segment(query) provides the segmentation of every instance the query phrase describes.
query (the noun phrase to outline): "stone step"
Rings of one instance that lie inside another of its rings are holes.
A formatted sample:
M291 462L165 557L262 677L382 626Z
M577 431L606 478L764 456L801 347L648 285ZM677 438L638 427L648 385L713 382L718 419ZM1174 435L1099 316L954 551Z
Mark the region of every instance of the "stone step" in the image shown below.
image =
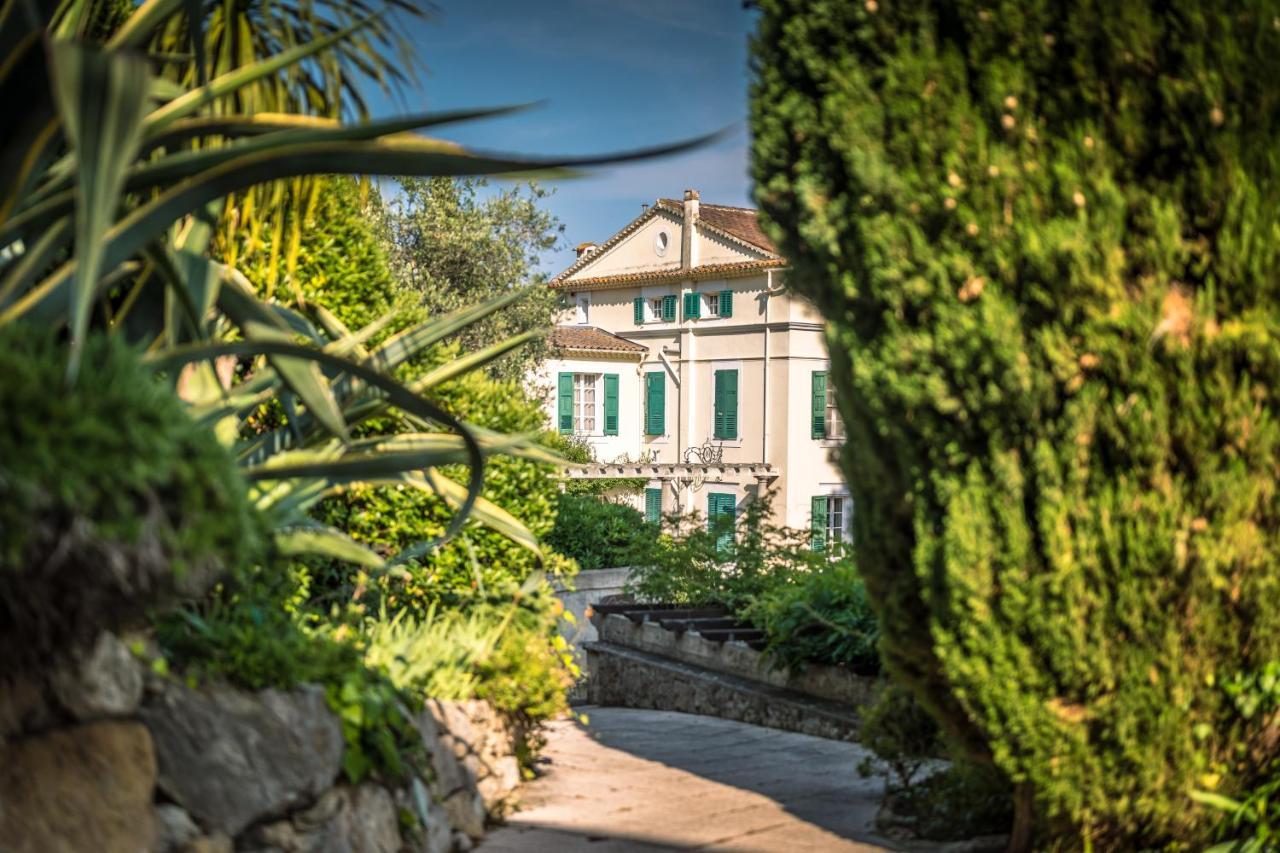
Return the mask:
M592 675L589 685L590 701L598 705L656 709L707 715L838 740L856 741L861 720L855 710L847 705L806 695L792 690L700 667L607 642L585 643Z
M740 642L749 643L762 641L766 638L763 631L746 626L737 627L717 628L702 629L697 632L706 639L717 642Z
M715 629L749 627L736 618L730 617L690 619L670 619L665 617L657 621L665 629L670 630L679 634L691 630L701 632L705 629Z

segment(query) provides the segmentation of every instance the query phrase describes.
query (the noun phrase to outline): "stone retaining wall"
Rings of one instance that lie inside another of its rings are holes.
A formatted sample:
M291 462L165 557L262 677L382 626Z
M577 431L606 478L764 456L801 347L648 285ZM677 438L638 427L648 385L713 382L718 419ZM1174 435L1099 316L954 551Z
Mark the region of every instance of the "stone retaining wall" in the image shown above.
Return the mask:
M837 667L813 665L801 672L773 669L764 655L744 643L709 641L693 630L677 634L654 622L634 622L619 613L592 617L601 639L585 644L589 662L588 700L596 704L668 710L709 715L834 739L856 740L860 725L857 709L871 701L874 681Z
M510 810L520 778L513 729L486 702L430 702L415 721L430 759L430 773L394 784L345 782L340 771L344 746L341 722L328 708L322 687L249 692L215 684L196 689L147 673L119 639L105 633L86 656L41 680L0 685L0 838L6 853L57 851L228 853L233 850L343 853L397 853L402 850L436 853L471 849L489 822Z
M705 639L694 630L677 634L654 622L636 623L618 613L594 618L601 641L637 650L814 697L852 706L861 706L871 701L875 679L857 675L840 667L812 664L799 671L775 668L762 653L741 642L720 642Z

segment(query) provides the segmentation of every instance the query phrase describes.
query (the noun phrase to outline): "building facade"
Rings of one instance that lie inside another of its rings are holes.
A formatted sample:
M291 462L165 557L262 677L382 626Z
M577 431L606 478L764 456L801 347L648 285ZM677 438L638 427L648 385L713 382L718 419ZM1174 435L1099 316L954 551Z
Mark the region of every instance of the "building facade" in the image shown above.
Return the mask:
M546 409L557 430L584 438L600 464L575 471L572 476L626 476L646 478L647 486L637 505L651 519L671 513L713 515L740 511L745 501L762 498L771 501L774 522L812 531L818 543L846 537L852 508L833 456L844 439L830 384L822 321L811 305L785 288L786 262L758 226L755 210L702 203L696 190L688 190L683 200L660 199L605 243L580 245L578 260L549 283L564 294L566 311L551 336L552 354L539 381L547 390Z

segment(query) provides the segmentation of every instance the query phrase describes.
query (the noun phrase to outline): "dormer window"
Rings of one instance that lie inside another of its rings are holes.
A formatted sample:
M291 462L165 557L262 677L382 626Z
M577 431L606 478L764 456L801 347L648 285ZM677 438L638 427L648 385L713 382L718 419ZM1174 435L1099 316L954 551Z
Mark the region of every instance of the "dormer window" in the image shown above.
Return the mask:
M589 323L590 305L590 298L589 294L580 294L576 296L575 307L575 322L580 325L585 325Z

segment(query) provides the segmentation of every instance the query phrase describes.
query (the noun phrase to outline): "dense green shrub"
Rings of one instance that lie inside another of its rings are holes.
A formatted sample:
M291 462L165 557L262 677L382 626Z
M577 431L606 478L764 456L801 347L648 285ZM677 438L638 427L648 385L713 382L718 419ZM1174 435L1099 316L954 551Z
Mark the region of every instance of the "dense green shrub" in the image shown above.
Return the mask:
M827 315L832 372L849 437L841 461L856 504L860 567L880 617L884 660L974 757L990 759L1020 785L1019 845L1027 846L1033 796L1041 825L1072 824L1074 843L1116 848L1204 840L1215 816L1188 799L1203 774L1220 774L1225 792L1250 789L1280 747L1241 757L1232 745L1256 740L1264 724L1241 718L1212 684L1215 673L1255 669L1280 654L1280 495L1274 485L1280 446L1275 378L1280 372L1280 184L1274 80L1280 77L1280 8L1274 3L898 2L864 3L762 0L752 110L756 199L793 271L788 282Z
M791 583L795 572L809 567L814 556L801 536L772 522L768 500L751 500L736 518L722 516L709 524L695 513L686 517L673 516L665 520L663 531L636 560L637 567L628 583L628 591L643 600L668 603L717 603L740 613L758 596L778 586Z
M248 503L245 486L228 455L209 432L192 421L175 395L138 362L137 354L119 339L94 336L85 343L84 367L76 381L68 385L66 346L51 330L12 324L0 327L0 647L6 649L0 671L22 668L94 638L100 630L130 627L143 617L145 609L176 593L202 592L220 572L239 568L255 557L263 541L261 525Z
M521 582L539 568L555 575L572 574L573 563L551 550L538 554L473 521L459 538L408 566L408 579L386 581L391 612L406 605L421 613L434 602L462 600ZM453 508L443 498L416 489L399 487L357 487L324 502L316 513L322 521L343 530L360 541L392 551L442 534L453 517ZM537 432L545 425L541 405L515 383L472 373L439 388L436 399L459 418L478 426L509 433ZM500 455L487 460L483 496L521 521L535 537L543 538L552 531L559 497L553 465Z
M830 559L824 554L804 568L797 570L787 583L778 584L759 594L742 613L746 620L766 633L766 652L779 666L801 669L807 662L845 666L861 674L877 674L880 668L877 648L878 624L852 559Z
M555 525L545 539L548 546L576 561L580 569L589 570L633 565L644 556L657 532L654 526L646 524L642 515L633 507L592 496L564 493L559 496Z

